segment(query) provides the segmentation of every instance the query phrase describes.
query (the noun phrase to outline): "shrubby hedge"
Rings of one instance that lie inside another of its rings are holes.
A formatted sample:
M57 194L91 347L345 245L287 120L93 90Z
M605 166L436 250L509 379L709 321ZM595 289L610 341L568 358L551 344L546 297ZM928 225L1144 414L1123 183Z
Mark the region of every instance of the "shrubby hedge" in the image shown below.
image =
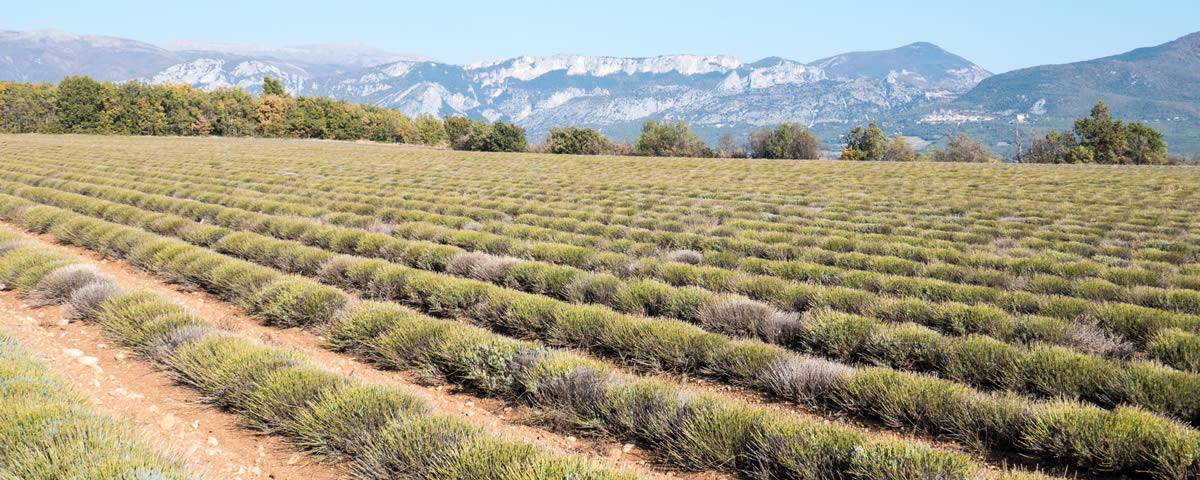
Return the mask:
M76 392L13 339L0 332L0 476L33 480L51 480L65 478L123 478L186 479L201 478L188 472L182 462L156 451L127 424L95 412L87 399Z
M533 293L607 304L624 313L677 318L704 326L707 330L742 337L751 337L840 360L888 366L899 369L932 372L979 388L1012 391L1047 397L1081 398L1104 406L1132 404L1191 422L1200 422L1200 404L1187 394L1200 383L1200 377L1145 363L1128 364L1062 349L1028 348L1009 345L989 338L949 337L911 325L891 326L867 317L826 315L819 311L801 318L747 300L719 296L693 287L680 289L649 280L628 282L551 265L516 262L480 254L448 253L433 268ZM227 235L213 245L215 249L286 271L316 276L335 254L292 242L241 232ZM426 257L387 237L371 242L361 242L372 234L361 231L311 225L306 229L289 228L299 236L343 250L381 257L370 248L385 248L402 262L411 256ZM944 322L953 326L975 321L985 324L960 333L1010 327L1009 337L1032 334L1048 339L1056 333L1065 337L1079 336L1078 328L1043 323L1043 331L1031 330L1037 323L1026 321L1019 329L1004 316L981 308L964 307ZM114 217L136 225L146 222L122 206L78 197L73 204L103 218ZM329 296L304 303L336 310L344 300ZM1007 362L963 365L963 360L1003 357ZM68 194L39 189L40 198L69 200ZM196 225L171 221L165 234L178 235L177 230ZM387 290L374 293L381 298L404 300L403 293ZM292 305L293 315L313 317L302 312L316 307ZM273 289L300 288L304 281L299 279ZM365 281L342 283L353 288L365 288ZM398 279L412 275L403 269L393 269ZM892 316L910 314L911 302ZM828 340L831 331L844 336L843 341ZM256 222L260 227L273 225L268 217ZM259 311L276 307L257 305ZM852 349L843 343L856 342ZM295 321L279 320L292 326ZM1108 346L1090 345L1099 350Z
M67 303L77 319L99 324L111 338L169 370L182 383L200 391L211 405L236 413L251 428L279 435L314 454L336 460L347 460L355 478L380 479L406 475L418 478L534 478L630 479L634 478L572 457L547 453L525 443L496 437L460 420L432 413L427 401L392 387L360 383L310 364L302 355L286 350L264 346L228 333L151 292L121 292L109 279L96 275L65 290L52 272L79 266L74 260L32 244L0 253L0 272L7 276L38 278L22 291L44 296L43 289L57 293L57 303ZM129 440L128 433L104 418L82 414L81 401L51 379L31 383L26 376L46 374L26 364L11 365L12 345L0 335L0 380L9 372L10 384L28 386L17 390L0 389L0 405L13 408L0 410L16 423L4 422L0 430L1 472L19 474L23 478L186 478L180 469ZM109 287L101 294L96 286ZM30 388L43 383L46 388Z
M1197 438L1194 430L1130 407L1111 412L1084 406L1037 403L980 394L950 382L883 369L850 370L801 357L758 342L733 342L686 325L624 317L590 307L556 306L554 301L519 293L489 293L486 283L455 281L418 271L387 273L387 263L376 260L338 261L326 276L366 282L367 291L399 291L430 312L445 315L472 314L477 321L512 332L530 334L545 332L551 344L588 348L598 353L619 353L626 363L657 368L704 373L759 388L823 408L877 418L891 425L907 425L930 433L949 436L994 449L1017 448L1027 454L1084 466L1127 471L1149 471L1166 477L1193 469ZM287 278L259 267L139 231L48 207L29 208L27 203L4 195L0 200L7 216L24 209L15 220L27 227L93 248L106 244L126 249L124 256L152 271L175 272L229 299L248 306L262 299L258 293ZM1050 424L1064 418L1092 419L1098 414L1109 425L1135 424L1144 427L1125 433L1145 437L1122 443L1124 449L1099 448L1112 440L1094 430L1063 429ZM448 357L480 362L471 378L488 378L476 372L507 372L505 350L488 341L487 354L463 355L461 349ZM676 459L684 464L714 457L702 452ZM304 324L329 323L334 319L307 318ZM735 440L728 444L743 449L747 446ZM386 285L371 281L389 277Z

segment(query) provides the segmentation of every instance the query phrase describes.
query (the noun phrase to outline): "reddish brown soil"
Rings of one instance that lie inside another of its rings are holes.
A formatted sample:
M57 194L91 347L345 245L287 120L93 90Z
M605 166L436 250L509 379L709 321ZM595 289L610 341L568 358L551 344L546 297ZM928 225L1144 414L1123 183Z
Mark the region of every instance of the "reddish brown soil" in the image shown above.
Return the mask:
M4 292L0 297L0 330L12 336L38 357L48 362L55 373L93 402L96 410L132 423L150 444L184 460L198 473L210 478L252 479L258 478L275 479L302 478L317 480L344 478L341 469L315 463L312 457L304 456L278 439L260 435L239 425L236 417L204 405L198 392L175 384L168 374L112 345L94 325L79 324L61 325L62 307L31 309L12 292Z

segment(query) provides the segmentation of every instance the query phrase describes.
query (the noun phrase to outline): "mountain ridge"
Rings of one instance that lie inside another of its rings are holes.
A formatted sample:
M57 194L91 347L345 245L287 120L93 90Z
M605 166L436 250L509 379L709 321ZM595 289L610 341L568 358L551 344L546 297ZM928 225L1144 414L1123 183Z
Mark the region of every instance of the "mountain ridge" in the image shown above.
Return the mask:
M25 32L0 31L0 80L53 81L70 74L87 74L101 80L188 84L204 89L234 86L257 92L264 74L279 78L288 90L299 95L321 95L396 108L408 114L465 115L475 118L512 121L526 127L535 140L556 125L592 126L618 138L632 138L642 120L688 120L710 141L725 133L745 134L748 130L787 121L807 125L832 146L851 124L878 120L892 131L935 143L953 132L972 132L1002 150L1009 139L1062 126L1065 121L1085 113L1098 98L1111 102L1116 113L1140 120L1174 122L1165 128L1173 145L1188 139L1179 137L1200 120L1200 77L1200 32L1167 43L1093 60L1033 67L995 74L930 42L915 42L888 50L849 52L805 62L775 56L747 62L732 56L680 54L639 57L572 55L522 56L459 65L357 45L330 44L284 47L232 44L177 43L168 48L121 38L42 30ZM1104 68L1121 72L1105 78Z

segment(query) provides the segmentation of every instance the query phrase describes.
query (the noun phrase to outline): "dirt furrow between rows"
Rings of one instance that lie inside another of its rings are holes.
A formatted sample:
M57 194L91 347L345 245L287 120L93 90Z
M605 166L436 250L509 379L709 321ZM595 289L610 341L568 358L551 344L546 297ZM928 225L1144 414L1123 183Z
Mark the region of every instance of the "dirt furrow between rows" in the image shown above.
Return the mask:
M78 323L64 324L63 307L31 308L13 292L3 292L0 297L0 330L12 336L33 353L50 364L51 368L76 390L89 398L98 411L123 419L134 425L154 447L181 458L206 478L253 479L293 479L320 480L346 478L338 468L319 464L279 439L257 434L240 426L236 416L204 405L200 393L176 384L167 372L159 370L109 342L97 326Z

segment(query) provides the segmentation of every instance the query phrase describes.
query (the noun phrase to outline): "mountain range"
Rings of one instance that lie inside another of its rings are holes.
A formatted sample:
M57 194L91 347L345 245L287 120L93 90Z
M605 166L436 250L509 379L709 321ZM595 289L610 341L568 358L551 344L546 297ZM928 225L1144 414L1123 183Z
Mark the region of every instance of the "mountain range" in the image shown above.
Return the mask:
M1200 152L1200 36L1199 32L1165 44L1099 59L1061 65L1038 66L995 75L970 61L929 43L919 42L889 50L847 53L805 63L773 56L750 63L728 56L673 55L643 58L566 55L515 58L462 65L441 62L420 56L387 52L360 45L312 45L285 47L221 44L177 43L165 48L134 40L45 30L0 32L0 80L55 82L68 75L83 74L102 80L189 84L202 89L236 86L258 92L264 75L276 76L295 95L321 95L396 108L408 114L459 115L512 122L524 126L535 140L557 125L593 126L616 138L631 138L645 119L687 120L710 142L725 132L742 135L755 128L790 121L811 127L830 146L853 124L877 119L890 133L903 133L920 146L941 141L951 132L971 133L1002 152L1028 136L1050 129L1069 127L1071 118L1084 115L1096 100L1105 100L1123 118L1148 122L1165 131L1173 152Z

